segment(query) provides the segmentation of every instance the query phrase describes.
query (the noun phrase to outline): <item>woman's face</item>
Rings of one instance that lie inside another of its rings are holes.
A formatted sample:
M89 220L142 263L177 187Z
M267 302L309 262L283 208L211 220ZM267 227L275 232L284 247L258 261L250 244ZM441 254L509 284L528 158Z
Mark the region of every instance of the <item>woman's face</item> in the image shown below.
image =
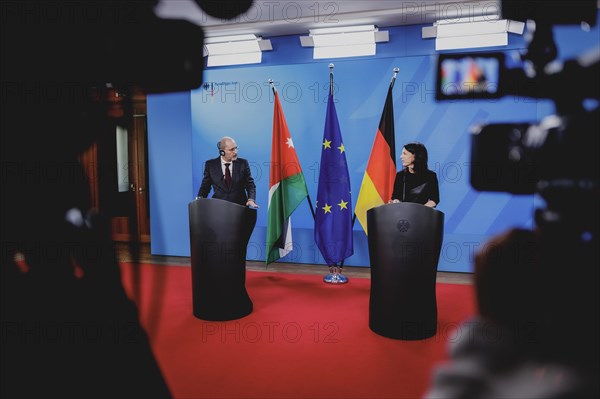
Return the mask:
M403 148L402 152L400 157L402 162L403 167L411 167L411 169L414 165L415 155Z

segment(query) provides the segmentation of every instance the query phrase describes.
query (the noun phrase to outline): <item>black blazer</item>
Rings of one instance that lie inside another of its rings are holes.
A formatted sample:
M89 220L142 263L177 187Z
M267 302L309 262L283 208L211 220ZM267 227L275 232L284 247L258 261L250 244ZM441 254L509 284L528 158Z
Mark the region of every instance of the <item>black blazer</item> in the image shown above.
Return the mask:
M424 204L429 200L435 201L436 205L440 203L439 187L436 173L430 170L415 174L409 173L404 169L396 174L392 199L403 201L403 192L405 202L410 202Z
M232 162L231 188L227 187L223 174L220 157L217 158L206 161L204 169L203 179L198 193L198 197L206 198L211 190L211 186L214 192L213 198L226 200L232 202L245 206L248 199L256 200L256 187L251 172L248 161L242 158L238 158Z

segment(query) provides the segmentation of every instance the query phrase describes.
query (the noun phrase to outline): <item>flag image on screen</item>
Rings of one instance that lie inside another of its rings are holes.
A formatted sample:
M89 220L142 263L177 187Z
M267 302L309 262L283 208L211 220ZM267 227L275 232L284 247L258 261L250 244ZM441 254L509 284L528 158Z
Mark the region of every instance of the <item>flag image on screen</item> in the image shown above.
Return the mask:
M439 96L444 97L476 95L483 98L490 97L495 97L499 95L500 73L502 58L495 54L477 57L464 55L462 56L453 54L440 56L439 67Z

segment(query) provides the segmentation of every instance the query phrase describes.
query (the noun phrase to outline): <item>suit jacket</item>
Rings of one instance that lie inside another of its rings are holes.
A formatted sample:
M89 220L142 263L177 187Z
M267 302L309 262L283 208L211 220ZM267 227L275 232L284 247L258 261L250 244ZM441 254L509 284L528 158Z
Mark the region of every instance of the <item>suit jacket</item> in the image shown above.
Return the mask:
M436 173L430 170L417 174L408 173L404 168L396 175L392 197L394 199L403 200L403 191L404 193L404 201L423 204L430 200L434 201L436 205L440 203L439 187Z
M199 197L207 198L212 186L213 192L212 198L221 199L236 203L245 206L248 198L256 200L256 187L251 172L248 161L242 158L238 158L232 162L232 166L231 187L227 187L223 174L220 157L206 161L205 164L203 178L198 194Z

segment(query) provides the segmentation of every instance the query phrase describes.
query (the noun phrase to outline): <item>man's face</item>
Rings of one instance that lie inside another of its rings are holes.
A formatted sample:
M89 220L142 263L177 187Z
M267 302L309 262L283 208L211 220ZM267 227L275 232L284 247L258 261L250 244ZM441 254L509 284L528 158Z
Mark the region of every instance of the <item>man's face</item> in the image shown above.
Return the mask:
M225 154L224 156L223 154L223 159L227 162L231 162L236 159L237 159L238 153L238 148L236 142L233 140L226 140L225 139L223 148L222 148Z

